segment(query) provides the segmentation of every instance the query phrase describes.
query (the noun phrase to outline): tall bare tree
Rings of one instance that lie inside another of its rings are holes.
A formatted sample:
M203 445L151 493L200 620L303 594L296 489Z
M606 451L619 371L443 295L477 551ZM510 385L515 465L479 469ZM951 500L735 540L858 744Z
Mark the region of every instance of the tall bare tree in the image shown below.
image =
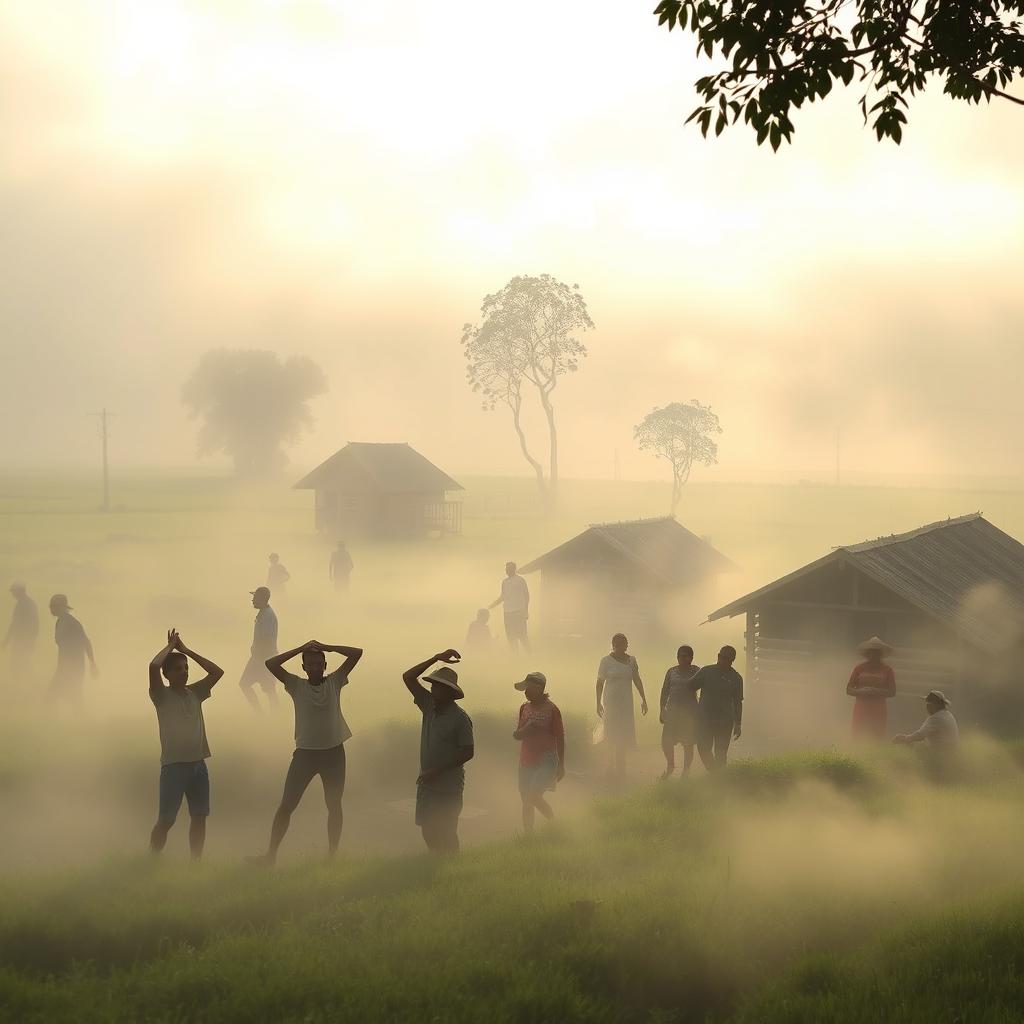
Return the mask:
M307 357L293 356L283 360L274 352L258 350L221 350L207 351L183 386L182 397L192 416L203 418L198 440L200 455L225 451L232 459L239 476L265 475L283 467L287 461L283 448L296 442L311 424L312 416L308 406L309 400L326 391L327 381L322 369Z
M677 402L652 410L633 431L640 450L648 450L669 462L672 469L671 513L675 515L681 497L682 487L687 481L694 464L712 465L717 462L718 445L711 435L723 433L719 420L709 405L703 405L694 399L689 402Z
M493 410L500 402L510 409L521 453L532 468L545 506L550 510L556 502L559 482L558 439L553 394L561 376L575 371L588 350L573 334L595 327L577 285L570 286L546 275L513 277L499 292L486 296L481 306L481 324L465 324L461 341L467 362L467 378L472 388L482 396L484 409ZM548 427L548 474L540 460L531 452L522 419L524 387L534 389Z

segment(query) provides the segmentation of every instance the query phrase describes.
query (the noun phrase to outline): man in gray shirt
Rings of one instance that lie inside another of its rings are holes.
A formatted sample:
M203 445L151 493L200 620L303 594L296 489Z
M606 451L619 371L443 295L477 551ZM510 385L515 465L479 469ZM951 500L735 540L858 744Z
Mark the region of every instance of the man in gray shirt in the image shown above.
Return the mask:
M742 676L731 667L737 655L734 647L728 645L721 647L716 664L703 667L687 685L693 692L700 691L697 720L696 741L698 753L707 771L714 771L725 767L731 740L738 740L741 735L743 684Z
M525 651L529 651L528 626L530 594L526 579L518 574L516 563L511 561L506 564L506 578L502 581L500 596L488 607L493 608L499 604L503 606L504 625L509 647L514 654L518 652L520 644Z
M270 604L271 591L264 585L251 592L252 606L258 610L254 623L250 656L239 680L239 685L250 706L257 711L261 710L254 687L258 684L263 691L269 706L277 706L276 686L273 677L267 672L266 661L278 654L278 620Z
M402 678L422 716L420 751L420 773L417 779L416 824L420 826L425 843L432 853L451 854L459 852L458 823L462 808L465 774L463 766L474 756L473 724L470 718L454 701L465 697L456 672L447 666L458 663L462 658L456 650L448 649L407 670ZM437 662L444 662L443 666L425 675ZM430 684L429 691L422 683Z
M283 684L294 705L295 717L295 748L286 778L282 798L273 820L268 849L265 855L254 860L273 865L292 816L309 784L315 776L320 775L327 807L327 828L329 856L333 857L339 845L343 821L342 804L346 775L345 743L352 735L340 707L340 691L348 683L350 674L363 655L362 649L338 645L327 645L311 639L302 646L272 657L266 661L266 669ZM300 653L304 678L284 670L284 664ZM340 654L344 659L340 667L327 674L326 653Z

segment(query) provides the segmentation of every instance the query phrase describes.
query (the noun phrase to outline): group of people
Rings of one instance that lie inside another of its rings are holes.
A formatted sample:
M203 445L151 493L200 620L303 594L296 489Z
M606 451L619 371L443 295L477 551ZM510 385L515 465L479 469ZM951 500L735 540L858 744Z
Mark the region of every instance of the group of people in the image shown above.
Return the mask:
M852 734L856 740L883 741L887 735L888 715L887 701L896 695L896 682L894 670L884 659L895 649L876 635L858 646L865 660L854 667L847 685L846 694L855 698L852 717ZM947 757L957 748L959 740L959 727L950 709L951 701L941 690L932 689L924 697L926 716L921 726L915 732L898 734L892 737L892 742L898 745L910 745L926 742L938 758Z
M363 649L313 641L267 658L265 668L293 701L295 747L285 779L282 797L273 818L266 852L250 860L273 865L294 813L313 778L320 777L327 810L328 855L336 853L342 833L346 764L345 743L352 735L341 709L341 693L362 656ZM173 628L149 665L149 694L157 713L161 752L158 817L149 837L152 851L160 852L185 800L190 816L189 843L193 859L202 856L210 807L210 782L205 760L211 756L202 709L224 671L208 658L188 648ZM449 648L409 668L401 677L421 715L420 770L416 782L415 821L430 852L453 853L459 850L458 825L462 809L466 765L475 754L472 718L457 704L465 695L453 666L462 660L458 651ZM546 693L547 681L543 673L533 671L513 686L525 696L512 737L520 743L519 783L525 830L532 830L536 812L550 820L554 812L544 797L565 775L565 734L561 713ZM196 682L188 683L190 659L206 673ZM328 672L327 655L340 655L342 664ZM299 656L303 675L288 670L285 665Z

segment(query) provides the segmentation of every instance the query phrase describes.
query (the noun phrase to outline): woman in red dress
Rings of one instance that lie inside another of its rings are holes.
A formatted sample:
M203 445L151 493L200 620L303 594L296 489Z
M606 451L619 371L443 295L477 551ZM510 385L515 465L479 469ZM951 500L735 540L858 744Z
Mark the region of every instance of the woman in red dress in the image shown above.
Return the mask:
M847 694L856 698L852 718L852 733L855 739L882 740L886 737L887 717L887 700L895 695L895 678L892 668L882 660L894 649L876 636L862 643L859 648L866 660L854 668L847 686Z

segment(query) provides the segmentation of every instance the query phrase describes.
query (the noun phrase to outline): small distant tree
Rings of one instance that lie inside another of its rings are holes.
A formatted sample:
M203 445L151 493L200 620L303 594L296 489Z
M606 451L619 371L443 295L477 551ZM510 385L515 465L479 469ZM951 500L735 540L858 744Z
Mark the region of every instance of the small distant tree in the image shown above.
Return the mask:
M282 468L288 462L283 448L296 442L313 422L308 402L327 390L327 381L322 369L307 357L293 356L283 360L274 352L258 350L212 350L205 354L183 386L182 398L191 415L202 419L198 442L200 455L224 452L232 458L238 476L264 476Z
M652 452L670 463L672 470L671 514L675 515L681 496L682 487L688 481L693 464L711 465L717 462L718 446L712 435L723 433L719 420L710 407L694 399L689 402L678 402L650 411L633 431L640 450Z
M513 277L499 292L486 296L481 306L481 323L464 325L462 341L470 387L482 396L484 410L493 410L500 402L510 409L521 453L534 471L543 502L549 510L556 503L559 477L557 428L552 396L562 375L576 371L587 350L574 334L594 327L578 285L570 286L546 275ZM524 389L535 391L548 427L548 461L547 476L542 462L531 452L522 420Z

